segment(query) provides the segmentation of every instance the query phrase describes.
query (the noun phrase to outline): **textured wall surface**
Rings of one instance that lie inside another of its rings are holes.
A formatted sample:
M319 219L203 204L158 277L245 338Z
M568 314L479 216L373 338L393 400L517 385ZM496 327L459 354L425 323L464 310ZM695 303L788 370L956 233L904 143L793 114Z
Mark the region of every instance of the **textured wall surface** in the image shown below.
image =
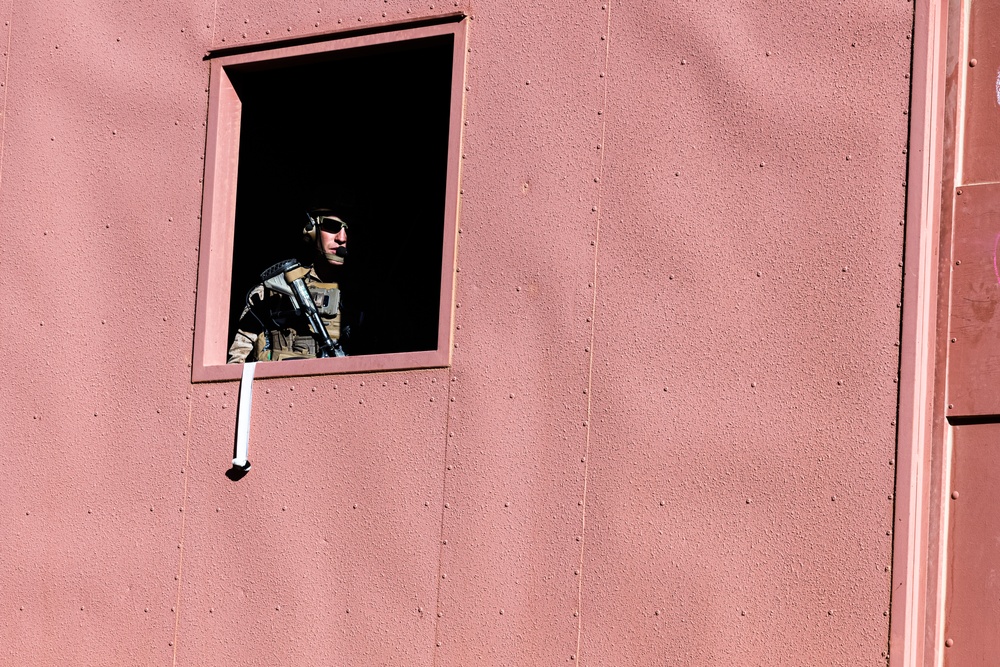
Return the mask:
M0 158L0 259L9 350L1 369L3 449L0 462L0 664L296 665L879 665L887 648L895 415L912 4L901 0L838 3L553 1L548 3L242 0L96 3L7 1L3 5ZM470 14L455 343L451 369L258 381L252 432L253 472L236 484L223 476L232 454L237 383L190 383L210 48L458 11Z

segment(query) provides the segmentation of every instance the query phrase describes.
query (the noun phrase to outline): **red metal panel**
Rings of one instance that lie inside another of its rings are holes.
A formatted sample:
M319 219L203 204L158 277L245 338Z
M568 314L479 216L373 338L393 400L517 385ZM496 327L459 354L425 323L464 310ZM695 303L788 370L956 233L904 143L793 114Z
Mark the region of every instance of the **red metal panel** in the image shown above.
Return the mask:
M962 183L994 182L1000 180L1000 103L1000 33L996 30L1000 17L1000 4L981 0L969 1L968 62L958 64L965 70L966 80L964 153Z
M468 12L469 4L468 0L448 0L444 2L411 4L395 0L373 3L366 0L320 0L310 3L276 3L269 0L218 0L212 48L218 49L270 41L276 39L320 34L334 30L355 28L367 29L373 26L394 25L430 17L438 17L459 12Z
M952 292L950 322L950 340L948 364L948 415L1000 414L1000 313L996 313L1000 298L1000 273L998 269L998 254L1000 250L1000 185L979 185L960 188L961 195L955 197L955 216L953 242Z
M460 245L453 383L449 433L446 509L444 514L439 665L507 665L570 664L578 643L577 593L579 588L587 417L587 372L598 183L594 181L599 160L603 12L598 4L513 5L494 3L477 9L471 24Z
M756 3L720 12L700 4L675 4L649 15L614 2L609 33L607 122L594 335L593 414L588 476L580 659L584 664L875 665L884 658L887 640L900 279L906 164L909 6L880 6L877 24L864 2L827 7L820 21L812 8Z
M446 370L398 374L265 380L256 383L250 452L254 470L237 484L223 477L220 455L233 436L235 387L229 384L197 386L187 492L177 650L178 664L387 665L392 664L431 665L433 653L443 478L444 434L448 387Z
M189 384L208 74L202 54L212 47L455 11L397 2L275 3L268 0L96 5L58 1L37 7L21 2L13 13L0 201L5 312L17 336L0 371L8 399L0 497L0 566L0 645L11 664L520 664L863 664L877 662L886 640L894 384L908 57L906 4L874 10L858 1L832 8L675 3L640 7L562 2L536 6L489 2L476 9L472 29L453 368L443 370L259 381L251 437L252 473L237 484L225 479L235 421L236 383Z
M1000 619L1000 581L996 578L1000 565L1000 516L997 512L997 482L1000 478L1000 425L996 424L968 425L953 428L953 469L950 508L949 590L947 608L945 665L968 667L993 665L1000 654L1000 635L996 632Z
M76 2L4 3L3 54L11 53L4 80L3 159L0 186L0 283L6 296L3 317L9 347L0 374L5 397L0 512L0 661L13 665L120 664L170 664L181 517L184 439L189 410L184 397L188 386L208 66L201 61L206 7L126 2L100 6Z

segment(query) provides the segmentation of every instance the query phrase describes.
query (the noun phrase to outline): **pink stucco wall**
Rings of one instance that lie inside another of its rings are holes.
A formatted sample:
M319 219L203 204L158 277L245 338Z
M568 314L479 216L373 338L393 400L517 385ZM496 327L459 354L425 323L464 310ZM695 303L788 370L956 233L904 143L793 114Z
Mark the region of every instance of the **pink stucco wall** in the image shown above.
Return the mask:
M5 409L0 412L0 664L296 665L876 665L887 650L898 353L912 2L593 2L408 4L402 0L287 3L252 0L95 3L4 2L0 187L0 253L7 352L0 373ZM235 427L236 383L190 383L210 47L453 12L457 4L470 18L453 363L451 369L265 380L255 386L251 473L237 484L225 479Z

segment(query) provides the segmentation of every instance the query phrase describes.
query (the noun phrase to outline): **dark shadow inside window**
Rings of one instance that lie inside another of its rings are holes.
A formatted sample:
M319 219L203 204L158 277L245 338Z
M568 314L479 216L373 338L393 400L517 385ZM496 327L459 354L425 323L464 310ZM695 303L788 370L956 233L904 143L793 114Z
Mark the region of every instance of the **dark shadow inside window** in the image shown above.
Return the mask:
M301 238L307 209L324 207L332 209L349 224L343 297L353 310L364 313L364 323L353 340L352 354L372 354L436 349L437 344L452 73L453 37L449 35L230 68L227 72L242 103L229 336L231 341L248 292L259 282L259 274L274 263L291 258L312 262L311 249Z

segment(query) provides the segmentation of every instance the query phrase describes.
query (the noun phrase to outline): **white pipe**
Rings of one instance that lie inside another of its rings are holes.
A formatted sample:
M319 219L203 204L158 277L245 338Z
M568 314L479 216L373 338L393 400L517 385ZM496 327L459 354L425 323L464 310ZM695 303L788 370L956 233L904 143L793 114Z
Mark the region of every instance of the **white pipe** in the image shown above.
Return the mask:
M236 455L233 461L233 466L247 471L251 468L248 459L249 437L252 395L252 385L257 362L244 363L240 387L237 423Z

